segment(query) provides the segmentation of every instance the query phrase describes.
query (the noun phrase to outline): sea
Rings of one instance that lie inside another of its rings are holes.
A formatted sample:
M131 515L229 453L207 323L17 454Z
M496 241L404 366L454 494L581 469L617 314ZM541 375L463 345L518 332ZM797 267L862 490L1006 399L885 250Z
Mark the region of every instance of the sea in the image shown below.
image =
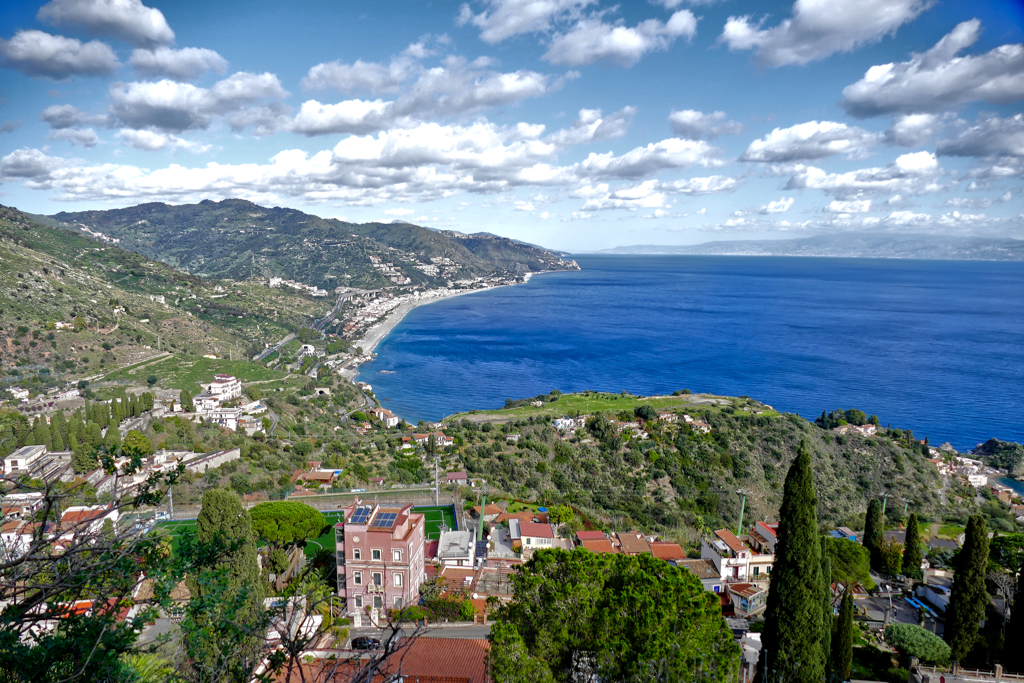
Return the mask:
M537 274L525 283L447 299L412 310L377 347L378 358L362 367L359 378L371 384L383 405L410 422L437 420L456 412L503 407L505 399L588 390L663 396L677 390L752 397L783 411L814 419L824 410L856 408L878 416L881 424L908 429L936 446L947 441L963 452L990 438L1024 442L1024 262L1001 262L667 255L579 255L580 271Z

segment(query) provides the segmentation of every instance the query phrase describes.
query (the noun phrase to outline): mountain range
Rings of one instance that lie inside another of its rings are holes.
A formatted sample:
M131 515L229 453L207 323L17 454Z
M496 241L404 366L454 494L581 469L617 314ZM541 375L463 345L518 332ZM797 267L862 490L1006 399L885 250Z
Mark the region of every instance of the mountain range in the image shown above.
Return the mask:
M716 241L693 245L643 245L623 246L600 251L596 253L633 254L682 254L705 255L782 256L943 260L973 260L1018 261L1024 260L1024 240L1007 238L957 237L920 234L845 233L836 235L824 235L784 240L754 240Z

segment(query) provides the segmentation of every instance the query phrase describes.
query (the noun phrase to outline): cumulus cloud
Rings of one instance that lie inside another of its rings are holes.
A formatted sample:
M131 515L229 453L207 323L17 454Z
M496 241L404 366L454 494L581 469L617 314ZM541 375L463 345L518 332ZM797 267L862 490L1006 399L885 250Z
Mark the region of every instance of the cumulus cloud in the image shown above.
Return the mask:
M134 148L146 151L157 151L165 149L183 150L196 154L205 153L213 149L213 145L206 145L186 140L174 135L157 133L145 130L123 129L117 134L124 142Z
M636 114L636 109L632 107L627 107L604 118L600 109L580 109L578 117L571 128L560 130L548 136L547 141L562 147L618 138L624 136L632 122L632 117Z
M852 127L842 123L827 121L811 121L786 128L777 128L764 137L753 141L739 159L743 161L772 162L777 163L818 159L842 153L849 158L863 158L868 150L879 142L880 136L857 127Z
M141 75L152 78L166 77L182 81L196 80L209 71L224 74L229 63L214 50L203 48L192 48L174 49L164 46L153 49L134 49L128 62Z
M284 97L288 94L283 88L275 75L268 73L258 74L239 72L217 83L209 89L165 79L154 82L115 83L110 86L111 113L127 127L135 129L152 129L167 132L181 132L186 130L207 128L215 115L226 115L263 100Z
M37 17L40 21L56 26L71 26L82 30L89 35L115 37L136 45L149 46L173 42L175 36L162 13L157 9L145 7L140 0L52 0L38 11Z
M864 213L871 210L872 201L869 199L862 200L833 200L822 209L827 213L841 213L845 214L856 213Z
M53 35L37 30L18 31L10 40L0 39L0 55L3 59L4 66L15 69L29 76L61 80L77 75L96 76L112 74L120 65L115 54L108 44L95 40L84 43L76 39Z
M759 64L774 67L793 64L803 64L827 57L837 52L848 52L863 44L876 41L894 32L902 25L916 18L930 3L925 0L797 0L793 7L792 17L771 28L762 29L765 19L756 22L749 16L730 16L719 39L732 50L756 50L755 57Z
M95 146L99 141L98 136L94 130L90 128L64 128L50 131L47 136L49 139L66 141L73 145L86 147L90 148Z
M344 133L363 133L395 127L409 127L431 117L458 116L542 96L561 88L565 80L531 71L499 72L487 68L489 61L485 59L470 61L452 56L445 59L442 66L426 70L418 65L409 67L409 73L418 73L418 77L399 98L391 101L353 99L334 104L325 104L313 99L304 103L291 126L292 131L309 136ZM323 72L317 72L317 83L324 85L328 80ZM385 81L378 81L374 87L385 88Z
M1008 104L1024 99L1024 44L1006 44L980 55L958 56L961 52L978 40L981 28L979 19L962 22L924 54L914 54L909 61L872 66L862 79L844 88L842 105L850 115L863 118L892 113L913 113L936 112L964 102L983 101L998 104Z
M726 112L716 111L708 114L695 110L673 110L669 116L670 125L674 134L685 139L710 139L725 134L739 134L743 132L744 126L737 122L727 120Z
M1005 118L993 116L982 118L974 125L961 132L957 137L939 142L937 150L939 155L960 156L1001 156L1024 157L1024 114L1018 114Z
M351 64L346 64L336 60L331 62L317 64L310 69L302 82L304 88L316 90L325 90L332 89L347 94L362 90L375 94L396 92L401 84L413 76L418 70L419 64L409 58L392 58L389 65L359 60Z
M64 129L78 126L101 125L107 125L110 117L103 115L88 115L72 105L64 105L53 105L46 107L39 116L40 120L48 123L51 129Z
M52 172L66 164L65 160L61 158L50 156L37 149L21 148L10 153L0 158L0 180L11 179L26 179L30 180L43 178L47 178Z
M633 28L621 24L610 24L597 17L582 19L568 32L555 34L542 58L555 64L571 66L577 66L598 62L629 67L635 65L646 53L656 50L665 50L679 37L691 38L695 35L697 20L690 10L681 10L674 13L667 22L651 19L643 21Z
M668 196L677 194L697 196L734 190L739 184L735 179L724 176L710 176L667 182L650 180L612 190L608 183L585 184L573 191L570 196L587 200L581 210L586 211L598 211L620 209L632 210L645 209L660 209L668 206Z
M786 186L786 190L809 189L821 190L840 199L861 199L865 193L880 193L921 194L938 191L944 188L938 181L943 172L934 154L927 152L917 152L902 155L886 166L856 170L844 173L828 173L821 169L812 166L804 167L792 176Z
M597 0L487 0L487 9L476 15L468 3L462 5L457 21L460 26L470 24L481 29L480 38L491 45L517 35L545 31L551 29L556 20L579 16L582 9L589 5L594 4Z
M652 175L663 170L683 168L697 165L709 167L722 165L719 150L704 141L685 140L677 138L671 138L636 148L620 156L610 153L592 153L583 161L576 165L581 175L598 179L631 179Z
M20 127L22 121L14 120L9 120L0 122L0 133L9 133L15 130Z
M770 202L760 207L758 212L762 214L774 214L787 212L792 207L795 202L795 199L791 197L785 197L778 200Z
M924 144L941 128L942 122L939 116L932 114L908 114L895 117L891 126L885 133L885 140L888 144L906 147L914 147Z

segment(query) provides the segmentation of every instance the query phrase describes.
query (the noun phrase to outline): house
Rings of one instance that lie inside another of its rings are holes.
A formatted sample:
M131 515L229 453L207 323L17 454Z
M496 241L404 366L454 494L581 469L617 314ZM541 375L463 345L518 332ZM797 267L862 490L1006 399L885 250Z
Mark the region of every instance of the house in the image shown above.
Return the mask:
M518 525L521 536L523 549L535 550L541 548L550 548L553 544L555 536L551 525L546 523L528 522L522 522Z
M18 387L8 387L8 391L16 400L23 401L27 400L29 396L29 391L26 389Z
M602 538L598 540L587 540L581 541L579 547L581 547L595 553L618 553L619 551L616 547L612 545L611 541L602 536Z
M857 533L847 527L842 526L829 532L829 535L835 538L841 538L856 542L857 542Z
M242 415L241 409L237 408L216 407L210 410L207 417L209 421L232 431L236 430Z
M557 418L553 421L553 425L559 432L568 432L576 430L576 422L573 418L563 417L561 418Z
M665 561L674 562L687 559L686 553L678 544L660 541L650 543L651 553L656 557Z
M109 505L83 506L71 506L63 512L60 522L61 539L71 539L77 536L94 534L99 532L107 519L115 525L119 517L119 510L112 504Z
M385 482L385 477L373 477L368 480L371 485L378 486L382 486Z
M777 539L777 533L778 523L772 524L765 521L756 521L754 527L748 535L748 544L759 553L763 554L774 555L775 547Z
M750 617L765 611L768 591L764 588L751 583L726 584L727 593L737 617Z
M207 413L219 407L221 400L208 391L204 391L193 398L193 404L197 413Z
M47 454L47 449L45 445L32 445L28 446L24 446L16 450L4 459L4 472L9 475L25 473L29 472L39 460Z
M401 507L362 504L348 506L343 512L343 520L335 525L338 596L345 601L347 614L361 618L368 613L372 622L377 623L382 610L414 605L419 598L419 586L426 580L425 565L425 518L423 514L413 512L411 503Z
M483 520L490 522L495 522L498 517L504 511L497 505L492 503L487 505L483 510L479 505L472 508L473 515L477 520L483 515Z
M468 474L464 471L457 472L447 472L447 484L465 484L467 480Z
M727 529L718 529L713 538L702 541L701 558L711 560L719 571L723 581L750 581L767 580L774 560L773 555L756 551Z
M8 562L18 558L25 554L31 546L36 532L39 528L39 523L16 519L11 519L0 523L0 561Z
M233 376L225 374L216 374L213 381L207 386L207 391L218 400L222 402L241 397L243 393L242 385L241 381Z
M632 555L651 554L651 546L641 532L632 531L630 532L617 532L616 537L619 542L620 552L627 555Z
M598 531L593 531L581 530L576 533L576 537L578 544L582 545L585 541L607 541L608 539L604 532Z
M839 434L849 434L853 433L862 435L863 436L874 436L877 432L877 426L873 424L859 425L846 424L835 427L832 431Z
M373 416L384 423L387 428L392 428L397 426L401 421L401 419L390 411L379 406L370 411Z
M714 563L706 559L684 559L674 561L675 566L685 569L696 576L701 582L705 590L716 593L721 593L723 584L720 572Z
M338 472L334 471L313 470L302 474L298 479L314 486L321 488L330 488L333 483L338 479Z
M444 566L452 566L474 568L476 560L476 537L475 530L452 530L441 532L438 542L437 560Z
M678 420L678 415L671 413L660 413L658 416L659 421L667 423L676 423Z

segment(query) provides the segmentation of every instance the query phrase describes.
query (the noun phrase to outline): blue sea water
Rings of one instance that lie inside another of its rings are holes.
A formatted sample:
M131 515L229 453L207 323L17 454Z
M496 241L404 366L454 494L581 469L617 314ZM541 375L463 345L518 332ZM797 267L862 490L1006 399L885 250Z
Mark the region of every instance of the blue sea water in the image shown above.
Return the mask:
M728 395L748 395L780 409L813 418L825 409L858 408L938 444L947 441L962 451L991 437L1024 442L1024 263L756 257L589 255L577 257L583 271L540 274L526 284L462 296L414 309L377 348L378 358L364 366L359 378L372 384L382 404L409 420L435 420L459 411L501 407L505 398L524 398L557 389L568 393L585 389L659 395L682 389Z

